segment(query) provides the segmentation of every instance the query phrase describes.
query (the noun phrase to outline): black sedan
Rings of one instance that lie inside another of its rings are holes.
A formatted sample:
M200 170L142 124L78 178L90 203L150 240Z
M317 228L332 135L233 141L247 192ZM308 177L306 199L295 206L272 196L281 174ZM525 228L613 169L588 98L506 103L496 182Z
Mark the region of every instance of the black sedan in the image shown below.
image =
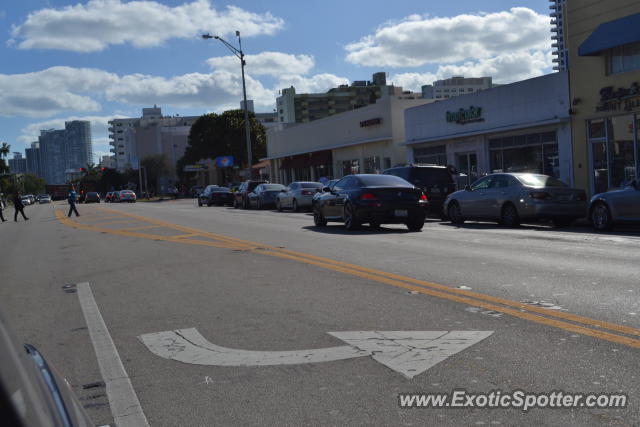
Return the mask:
M422 191L403 179L392 175L380 175L360 174L346 176L335 184L331 190L327 188L317 199L313 210L314 222L316 226L321 227L326 225L328 221L344 222L346 230L356 230L362 223L367 223L373 228L377 228L382 224L405 224L410 231L420 231L423 227L428 206L427 198Z
M268 207L275 207L276 203L276 197L285 187L280 184L272 184L264 183L255 187L253 191L248 194L247 199L249 208L255 207L258 209L262 209Z
M231 206L233 205L233 193L231 193L230 189L226 187L222 187L215 185L211 185L206 187L204 191L198 196L198 206L206 205L209 206L213 205L222 206L224 205Z
M96 192L87 192L84 199L84 203L99 203L101 202L100 195Z

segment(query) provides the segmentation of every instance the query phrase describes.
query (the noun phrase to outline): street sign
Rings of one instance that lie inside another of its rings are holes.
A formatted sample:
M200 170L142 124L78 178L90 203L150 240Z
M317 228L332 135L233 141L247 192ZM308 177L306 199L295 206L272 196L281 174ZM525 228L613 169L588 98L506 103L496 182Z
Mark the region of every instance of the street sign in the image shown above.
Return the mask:
M184 172L194 172L205 171L209 170L207 165L199 164L195 164L193 165L186 165L183 169Z
M216 166L221 168L224 167L230 167L234 166L234 157L232 156L219 156L215 158L215 162Z
M141 335L137 338L153 353L163 358L190 364L220 366L269 366L326 362L362 357L369 357L410 379L451 356L477 343L493 334L493 331L362 331L328 332L349 345L344 346L305 350L283 351L253 351L234 349L218 346L208 341L194 328L189 328Z

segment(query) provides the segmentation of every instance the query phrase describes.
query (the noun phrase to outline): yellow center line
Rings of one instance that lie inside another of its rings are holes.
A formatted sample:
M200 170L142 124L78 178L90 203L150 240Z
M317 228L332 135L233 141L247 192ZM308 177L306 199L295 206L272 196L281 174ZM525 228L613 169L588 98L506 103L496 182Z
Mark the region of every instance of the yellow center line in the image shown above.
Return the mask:
M163 228L162 226L156 225L147 225L145 226L141 226L131 227L121 228L120 230L124 231L125 230L129 231L133 231L158 228Z
M203 231L133 214L102 208L113 212L155 225L188 233L176 236L165 236L137 233L124 229L117 230L78 223L64 216L60 211L56 211L56 215L61 222L72 227L103 232L125 236L142 238L248 251L304 263L358 277L418 292L424 294L444 299L506 314L529 321L612 342L633 347L640 348L640 340L586 327L582 325L607 329L630 335L640 335L640 330L622 325L600 321L586 317L532 306L514 301L403 276L303 253ZM578 325L534 314L532 312L546 315L584 324ZM212 240L194 240L185 237L204 237Z

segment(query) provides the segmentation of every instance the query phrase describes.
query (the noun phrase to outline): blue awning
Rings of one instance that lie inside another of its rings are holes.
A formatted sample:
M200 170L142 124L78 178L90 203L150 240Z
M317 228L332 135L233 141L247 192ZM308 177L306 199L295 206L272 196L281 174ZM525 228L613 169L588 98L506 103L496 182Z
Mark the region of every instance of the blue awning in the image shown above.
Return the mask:
M616 47L635 42L640 41L640 13L598 25L596 29L580 46L578 52L579 56L594 56L605 50Z

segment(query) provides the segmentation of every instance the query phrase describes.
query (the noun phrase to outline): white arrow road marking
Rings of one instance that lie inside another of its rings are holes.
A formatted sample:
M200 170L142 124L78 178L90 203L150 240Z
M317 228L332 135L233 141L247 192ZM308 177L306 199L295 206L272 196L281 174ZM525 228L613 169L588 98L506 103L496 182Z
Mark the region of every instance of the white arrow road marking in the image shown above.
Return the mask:
M153 353L163 358L191 364L222 366L263 366L325 362L370 356L375 360L410 379L427 370L436 364L490 336L494 331L362 331L330 332L330 334L346 342L348 346L296 351L251 351L234 349L218 346L209 342L194 328L190 328L139 335L138 339Z

